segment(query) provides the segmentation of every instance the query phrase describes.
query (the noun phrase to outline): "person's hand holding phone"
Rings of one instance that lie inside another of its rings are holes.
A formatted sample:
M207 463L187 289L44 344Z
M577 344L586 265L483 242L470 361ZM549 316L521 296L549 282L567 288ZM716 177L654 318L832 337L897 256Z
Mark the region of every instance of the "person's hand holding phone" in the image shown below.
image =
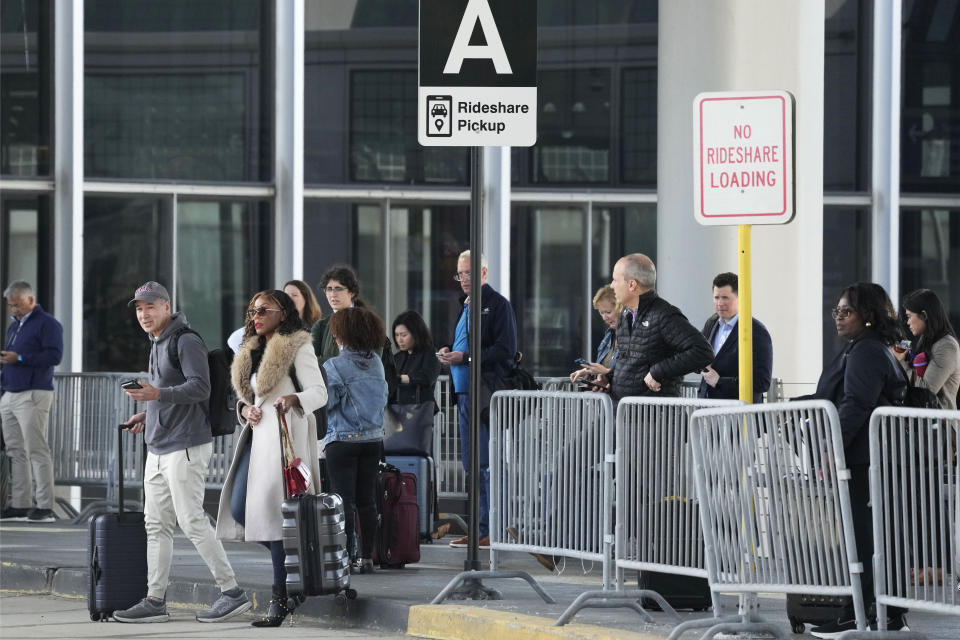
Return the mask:
M158 400L160 397L159 389L142 380L132 380L123 383L121 387L128 396L138 402L145 402Z
M714 370L709 364L706 368L701 371L704 381L711 387L716 387L719 380L719 373Z
M17 352L9 351L0 351L0 364L10 365L17 363L19 354Z
M442 347L437 353L438 360L443 364L450 366L463 364L464 358L463 352L459 351L452 351L447 347Z

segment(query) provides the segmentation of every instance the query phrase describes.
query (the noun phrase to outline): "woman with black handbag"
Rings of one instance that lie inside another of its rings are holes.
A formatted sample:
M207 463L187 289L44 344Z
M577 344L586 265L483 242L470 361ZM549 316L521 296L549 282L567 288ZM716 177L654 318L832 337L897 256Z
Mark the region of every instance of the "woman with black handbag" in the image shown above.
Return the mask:
M434 398L434 388L440 372L440 364L435 355L435 347L429 330L422 316L414 310L407 310L398 315L392 326L392 333L398 350L393 356L397 374L397 391L391 398L388 407L402 431L389 435L384 444L386 452L391 454L432 456L433 415L438 411Z
M312 412L327 403L327 393L311 341L292 299L284 291L268 290L255 295L248 306L244 341L231 367L232 383L239 399L237 410L242 429L221 494L216 533L220 539L260 542L270 550L273 568L273 594L265 618L252 622L253 626L278 627L296 604L287 598L285 560L282 538L282 504L286 496L284 460L284 448L301 461L300 489L312 494L319 493L316 423ZM298 390L291 374L295 374L302 390Z
M957 410L957 394L960 387L960 343L939 297L930 289L919 289L906 295L903 300L907 326L914 338L913 350L907 351L894 350L908 376L911 389L907 391L915 397L922 396L915 390L926 390L935 397L936 402L931 398L927 403L933 408Z

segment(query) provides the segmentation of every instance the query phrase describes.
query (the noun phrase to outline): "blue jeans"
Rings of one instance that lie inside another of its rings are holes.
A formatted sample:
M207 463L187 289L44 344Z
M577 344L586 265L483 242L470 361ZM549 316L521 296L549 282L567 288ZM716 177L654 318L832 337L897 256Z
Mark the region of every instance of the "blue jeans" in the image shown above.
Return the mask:
M489 460L489 426L481 423L479 431L479 456L480 466L478 506L479 510L479 534L481 538L489 535L489 497L490 483ZM469 437L470 409L469 393L457 393L457 399L461 454L461 461L469 482L470 468L470 441Z

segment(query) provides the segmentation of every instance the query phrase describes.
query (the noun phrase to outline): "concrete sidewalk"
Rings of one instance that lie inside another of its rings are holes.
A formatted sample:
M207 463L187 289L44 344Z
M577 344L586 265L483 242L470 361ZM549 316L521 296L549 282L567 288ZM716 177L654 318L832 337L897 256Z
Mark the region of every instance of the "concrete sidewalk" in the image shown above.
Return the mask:
M653 612L654 624L645 623L629 609L587 609L565 627L553 627L553 622L581 592L600 588L600 567L568 560L559 572L551 574L525 553L504 553L500 568L526 571L535 577L558 604L545 605L522 579L484 581L501 592L503 600L454 602L434 606L429 603L462 568L466 550L451 548L442 541L421 547L422 562L399 570L382 570L373 575L351 576L360 597L343 605L331 597L310 597L292 616L294 625L298 618L316 619L328 626L350 628L372 628L405 633L415 636L455 640L479 638L611 638L661 640L673 626L663 613ZM0 523L0 591L52 595L86 599L88 588L86 563L88 528L60 521L50 524ZM207 569L187 539L180 535L175 538L174 559L167 601L198 610L213 602L219 593ZM250 592L255 602L254 615L264 610L269 597L272 574L268 552L258 544L226 543L226 548L241 585ZM917 613L908 617L911 628L925 632L931 640L960 639L960 618ZM761 599L764 617L787 625L782 596ZM710 614L680 612L684 620ZM482 568L487 568L488 552L481 552ZM735 598L729 597L723 604L735 608Z

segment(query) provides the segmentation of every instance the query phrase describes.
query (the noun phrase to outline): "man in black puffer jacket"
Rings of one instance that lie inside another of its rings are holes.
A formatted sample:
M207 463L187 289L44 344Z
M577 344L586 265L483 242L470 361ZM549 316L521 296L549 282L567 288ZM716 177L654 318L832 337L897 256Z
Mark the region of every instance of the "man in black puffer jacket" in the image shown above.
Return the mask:
M620 259L614 267L611 286L614 290L617 302L623 307L617 327L617 359L608 376L614 402L624 397L656 394L660 396L679 396L681 380L686 373L699 372L713 361L713 352L709 343L678 309L657 295L655 291L656 269L650 258L642 254L630 254Z

